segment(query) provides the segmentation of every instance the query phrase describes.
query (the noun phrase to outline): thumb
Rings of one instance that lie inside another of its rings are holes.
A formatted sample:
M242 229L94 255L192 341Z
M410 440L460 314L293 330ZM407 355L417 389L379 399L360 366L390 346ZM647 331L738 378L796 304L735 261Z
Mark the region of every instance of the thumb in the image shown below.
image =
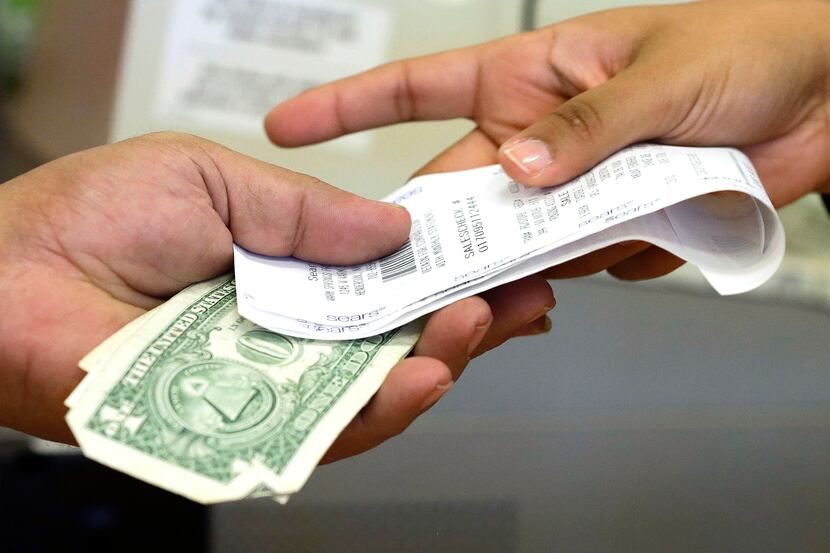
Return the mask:
M331 186L313 177L269 164L217 146L210 154L225 186L226 205L214 205L231 231L235 244L256 253L272 256L293 256L311 261L336 265L348 265L372 260L392 252L407 240L412 220L405 208L388 203L369 200Z
M564 183L582 174L613 153L632 143L658 136L668 131L670 119L669 105L661 99L666 97L658 88L659 82L632 67L611 79L570 99L555 110L503 144L499 151L499 161L509 175L517 181L530 186L546 186Z

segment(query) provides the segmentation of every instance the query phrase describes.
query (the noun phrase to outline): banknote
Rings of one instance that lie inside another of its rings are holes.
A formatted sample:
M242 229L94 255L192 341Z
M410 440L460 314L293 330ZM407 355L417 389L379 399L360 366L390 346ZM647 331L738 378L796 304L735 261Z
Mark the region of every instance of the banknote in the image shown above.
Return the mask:
M204 504L268 495L282 501L300 489L330 445L381 385L391 367L409 353L420 333L418 322L374 337L349 341L325 341L294 338L267 331L239 315L236 304L236 285L227 275L189 288L108 339L82 362L88 374L66 402L71 407L66 419L85 455L104 464Z
M93 371L98 367L103 366L114 351L131 335L137 330L144 325L145 322L155 314L156 308L147 312L130 322L120 329L83 358L79 363L79 367L88 373Z
M112 355L122 343L148 320L154 314L155 309L147 312L132 321L120 329L83 358L79 363L79 368L88 373L94 372L97 368L105 366L107 362ZM71 408L76 404L78 400L84 393L86 389L92 382L93 378L86 378L74 389L64 402L66 407Z

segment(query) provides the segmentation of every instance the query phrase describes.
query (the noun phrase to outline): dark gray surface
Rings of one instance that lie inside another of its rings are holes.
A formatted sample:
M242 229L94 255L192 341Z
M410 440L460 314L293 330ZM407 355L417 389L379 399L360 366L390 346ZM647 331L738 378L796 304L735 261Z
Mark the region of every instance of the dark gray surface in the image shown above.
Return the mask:
M243 517L248 523L240 526L230 517L214 517L214 550L240 551L321 552L363 553L370 551L405 553L453 553L457 552L500 553L516 550L518 535L518 504L492 500L442 501L398 501L393 499L388 501L328 503L302 503L287 509L276 509L272 501L267 499L248 502L235 506L235 518Z
M403 435L367 454L317 470L304 490L285 507L263 501L226 505L213 508L214 552L260 551L270 538L274 551L289 551L278 546L280 524L317 505L353 506L356 518L372 504L455 505L466 501L518 505L518 540L506 551L629 552L765 552L830 550L830 344L826 337L830 317L820 313L729 299L679 295L572 280L554 284L559 302L551 336L517 340L473 363L451 393ZM400 533L409 550L434 551L442 544L438 525ZM373 512L392 527L404 527L415 512L391 509ZM328 519L305 517L302 526L311 544ZM473 512L485 534L489 526L486 514ZM350 551L330 545L325 552Z

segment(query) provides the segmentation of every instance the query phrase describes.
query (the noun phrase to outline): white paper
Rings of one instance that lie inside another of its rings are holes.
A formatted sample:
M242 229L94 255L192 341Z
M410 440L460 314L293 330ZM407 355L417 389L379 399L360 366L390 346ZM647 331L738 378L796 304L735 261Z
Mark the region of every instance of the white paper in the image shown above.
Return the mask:
M218 125L242 132L262 133L262 122L266 113L277 104L305 90L366 69L382 62L389 44L391 16L386 8L368 5L358 1L312 0L175 0L166 39L162 84L157 95L155 107L158 117L168 120L183 120L212 127ZM356 135L336 142L351 149L362 150L368 148L367 135Z
M413 222L409 242L397 252L376 262L350 267L321 266L296 259L263 257L235 246L235 267L240 314L267 328L294 336L322 339L354 339L389 330L455 301L621 241L642 240L655 244L696 265L714 288L723 295L749 291L766 281L779 266L784 254L784 230L750 162L741 152L728 148L691 148L640 144L613 155L586 174L565 185L544 189L523 187L512 181L499 166L417 177L386 199L409 209Z

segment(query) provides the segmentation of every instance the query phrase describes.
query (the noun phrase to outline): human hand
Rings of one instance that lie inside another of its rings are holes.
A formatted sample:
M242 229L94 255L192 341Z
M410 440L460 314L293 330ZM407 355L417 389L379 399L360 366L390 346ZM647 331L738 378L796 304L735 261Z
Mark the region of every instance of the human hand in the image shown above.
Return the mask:
M73 439L64 421L63 400L84 376L76 364L86 353L126 323L188 286L228 271L232 265L232 242L265 255L298 257L327 264L353 264L373 259L391 252L408 238L410 221L406 211L390 204L370 201L336 189L313 178L258 161L193 136L161 132L61 158L0 186L0 305L0 423L42 437L69 442ZM326 460L332 460L368 449L397 433L444 393L466 364L470 349L483 348L512 336L553 302L547 283L538 278L521 287L529 306L510 308L496 301L468 298L433 314L414 353L394 367L376 395L333 445Z
M393 63L311 90L274 108L265 121L270 139L280 146L300 146L360 130L406 121L466 117L476 122L476 129L433 161L430 170L455 170L499 162L515 180L534 187L561 184L581 174L612 153L634 142L651 141L682 145L738 146L754 163L775 206L783 206L814 190L830 190L830 3L820 0L713 0L680 5L628 8L596 13L482 45ZM545 271L548 278L579 276L605 270L623 279L654 278L678 268L683 261L656 247L639 241L614 245Z

